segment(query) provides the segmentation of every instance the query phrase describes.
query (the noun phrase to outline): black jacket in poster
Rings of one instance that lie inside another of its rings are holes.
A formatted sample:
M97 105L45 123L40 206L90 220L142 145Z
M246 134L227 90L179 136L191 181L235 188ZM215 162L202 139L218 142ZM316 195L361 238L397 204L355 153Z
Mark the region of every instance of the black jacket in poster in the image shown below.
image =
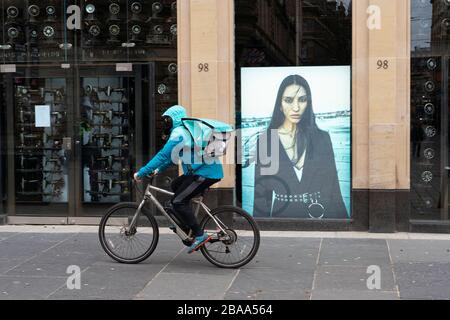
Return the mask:
M274 175L261 175L262 164L257 157L255 172L254 207L253 213L255 217L294 218L319 219L348 219L347 211L343 201L339 185L333 149L329 134L321 130L316 130L315 134L311 136L311 142L306 152L305 161L301 181L299 181L294 168L278 137L279 163L278 173ZM265 131L264 135L268 135L269 131ZM270 138L262 140L270 142Z

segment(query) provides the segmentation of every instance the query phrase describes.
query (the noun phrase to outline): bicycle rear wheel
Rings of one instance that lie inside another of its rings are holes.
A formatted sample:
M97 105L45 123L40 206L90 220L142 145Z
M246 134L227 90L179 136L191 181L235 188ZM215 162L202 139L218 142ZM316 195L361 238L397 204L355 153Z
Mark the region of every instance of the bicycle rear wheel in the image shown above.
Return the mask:
M143 207L139 218L134 228L130 229L129 226L138 208L138 203L121 203L110 208L101 220L99 228L99 239L103 249L109 256L120 263L133 264L138 263L146 259L152 254L156 247L158 242L159 234L157 222L149 210Z
M259 248L260 240L260 234L259 229L254 219L246 212L240 208L232 206L223 206L212 211L211 215L218 220L223 229L225 229L226 234L219 229L215 221L207 214L201 222L201 227L212 236L211 240L200 248L202 253L206 259L215 265L224 268L239 268L250 262L256 254Z

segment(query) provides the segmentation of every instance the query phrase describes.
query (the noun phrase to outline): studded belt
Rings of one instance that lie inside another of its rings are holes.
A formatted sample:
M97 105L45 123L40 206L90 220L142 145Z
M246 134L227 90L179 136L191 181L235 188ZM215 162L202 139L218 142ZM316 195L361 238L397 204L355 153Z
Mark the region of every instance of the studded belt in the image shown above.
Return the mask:
M279 194L275 193L274 200L284 203L302 203L308 206L307 208L308 214L311 219L323 219L325 212L325 208L320 202L321 196L321 192L314 192L316 193L292 194Z

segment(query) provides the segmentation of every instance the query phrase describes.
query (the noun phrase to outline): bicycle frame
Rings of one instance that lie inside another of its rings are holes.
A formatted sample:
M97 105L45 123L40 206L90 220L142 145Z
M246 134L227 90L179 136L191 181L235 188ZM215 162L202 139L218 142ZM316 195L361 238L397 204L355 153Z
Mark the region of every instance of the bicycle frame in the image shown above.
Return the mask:
M175 233L179 236L182 241L193 239L183 231L181 226L177 224L167 212L151 191L156 191L156 192L171 196L174 196L174 193L154 186L149 183L145 190L143 199L140 204L130 224L130 229L134 228L136 223L137 222L143 206L148 202L146 201L151 201L162 214L169 220L171 224L175 225L176 227ZM199 197L192 200L192 201L197 204L195 211L195 214L197 217L200 207L206 212L216 224L221 231L225 234L227 234L225 230L227 227L222 221L211 214L211 210L203 202L203 197Z

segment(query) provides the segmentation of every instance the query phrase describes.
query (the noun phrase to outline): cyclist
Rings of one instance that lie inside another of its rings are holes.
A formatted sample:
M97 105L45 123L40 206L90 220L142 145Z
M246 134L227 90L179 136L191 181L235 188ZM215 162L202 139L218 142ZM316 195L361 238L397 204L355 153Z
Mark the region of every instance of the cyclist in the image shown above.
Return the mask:
M134 175L135 180L139 181L146 176L155 174L163 171L172 164L177 164L181 158L183 174L172 182L171 186L174 192L174 196L171 200L172 207L179 216L184 224L192 230L195 236L195 240L189 248L188 253L192 253L210 240L208 234L202 230L194 214L191 204L191 199L195 197L214 184L220 181L223 177L223 168L221 163L217 161L213 163L207 163L201 159L198 162L192 147L192 138L189 133L184 127L181 120L187 117L186 108L176 105L171 107L163 114L164 132L163 138L167 139L165 146L143 167L137 172Z

